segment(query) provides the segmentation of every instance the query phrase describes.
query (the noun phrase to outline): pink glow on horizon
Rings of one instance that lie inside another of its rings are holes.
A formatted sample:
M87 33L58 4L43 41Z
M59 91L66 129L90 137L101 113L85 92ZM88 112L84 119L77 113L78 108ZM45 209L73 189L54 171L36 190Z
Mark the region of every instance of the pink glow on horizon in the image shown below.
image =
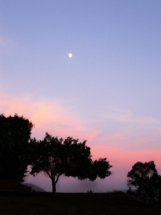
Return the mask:
M139 161L144 162L154 160L157 168L160 172L161 174L161 150L149 150L151 149L143 150L137 150L135 151L118 148L106 145L101 145L101 144L99 145L93 145L91 149L93 157L97 159L100 157L106 157L110 162L114 168L117 167L125 169L127 169L131 168L133 164Z
M44 137L45 132L61 137L73 136L74 138L78 138L81 140L87 140L87 145L90 146L93 159L97 159L101 157L106 157L109 161L112 166L111 170L113 175L107 180L113 188L114 182L117 188L117 180L124 181L125 185L125 180L127 173L135 162L140 161L145 162L153 159L160 174L161 172L161 150L154 147L153 149L146 147L146 143L153 140L156 142L160 140L161 129L156 130L153 134L147 134L146 137L137 135L137 137L131 136L131 134L128 130L121 130L108 132L107 134L102 134L100 128L98 129L89 128L86 122L79 117L69 108L65 106L59 102L52 102L40 100L36 100L30 97L26 97L20 98L5 94L0 93L0 100L3 101L0 108L0 112L6 115L13 115L16 113L21 116L22 115L30 120L34 123L34 127L33 131L32 136L40 139ZM136 149L131 147L136 145ZM147 120L143 121L146 122Z

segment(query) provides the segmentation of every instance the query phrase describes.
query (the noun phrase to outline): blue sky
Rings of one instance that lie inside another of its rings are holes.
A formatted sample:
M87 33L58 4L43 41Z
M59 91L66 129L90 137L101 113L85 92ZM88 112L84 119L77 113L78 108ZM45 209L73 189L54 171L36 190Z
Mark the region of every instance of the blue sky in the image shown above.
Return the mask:
M17 112L31 118L35 125L35 135L41 136L48 130L59 135L75 135L79 138L87 139L96 157L99 150L95 152L93 147L106 146L107 154L111 154L111 162L118 164L115 156L116 150L129 155L135 151L145 154L143 158L138 157L129 162L129 166L138 159L154 159L161 168L161 161L156 153L161 152L161 51L161 0L56 0L0 0L0 92L1 102L0 111L6 114L12 114ZM68 52L73 52L73 59L68 58ZM33 108L38 108L39 113ZM53 116L49 117L48 113Z

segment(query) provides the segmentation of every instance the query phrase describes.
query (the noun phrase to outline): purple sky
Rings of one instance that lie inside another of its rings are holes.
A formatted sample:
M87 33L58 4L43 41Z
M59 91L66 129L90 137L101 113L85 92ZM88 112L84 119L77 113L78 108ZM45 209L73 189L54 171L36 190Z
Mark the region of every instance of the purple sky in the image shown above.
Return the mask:
M87 190L91 186L93 190L100 191L111 189L125 189L126 175L136 161L145 161L154 160L160 174L161 172L161 49L161 0L155 0L25 0L0 0L0 112L7 115L17 113L28 118L34 123L33 135L41 139L46 131L57 136L72 136L82 140L87 139L87 143L90 147L94 158L106 156L112 165L112 176L103 181L96 182L92 185L85 182L75 181L75 188L70 187L72 179L60 180L59 190ZM41 176L33 180L50 190L49 183ZM73 58L68 57L69 52L73 53Z

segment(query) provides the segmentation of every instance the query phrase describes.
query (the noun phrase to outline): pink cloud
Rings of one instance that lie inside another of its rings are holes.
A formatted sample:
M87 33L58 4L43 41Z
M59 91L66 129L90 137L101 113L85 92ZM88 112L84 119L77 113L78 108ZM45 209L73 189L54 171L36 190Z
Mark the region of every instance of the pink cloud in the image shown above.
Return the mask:
M89 129L86 126L84 121L74 114L72 110L65 105L59 102L55 101L54 102L43 100L37 100L30 97L16 97L12 95L6 94L1 93L0 96L1 104L0 108L0 112L6 115L12 115L16 113L19 115L22 115L30 120L34 124L33 135L38 138L42 138L46 131L54 135L62 136L66 137L67 136L72 136L76 138L81 138L90 140L94 139L98 132L97 130Z
M125 143L129 137L128 135L128 131L122 130L118 130L120 131L115 131L114 133L114 131L107 134L103 136L102 137L102 142L105 144L111 145L112 144Z
M148 116L139 116L132 112L133 111L127 110L121 110L114 108L114 111L108 111L104 117L107 119L114 121L123 122L131 123L141 125L150 125L152 124L161 125L160 119L154 117Z

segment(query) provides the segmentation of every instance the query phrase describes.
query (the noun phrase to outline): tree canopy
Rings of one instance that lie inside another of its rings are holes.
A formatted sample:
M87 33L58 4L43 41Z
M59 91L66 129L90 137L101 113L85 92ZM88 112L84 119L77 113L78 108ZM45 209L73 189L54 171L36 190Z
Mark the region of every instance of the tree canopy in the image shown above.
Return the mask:
M143 162L138 162L133 165L131 170L128 173L128 185L129 189L131 192L135 192L139 197L146 201L155 201L159 200L161 192L161 177L158 173L156 169L154 161L148 161L150 162L141 163Z
M61 175L76 177L79 179L84 179L95 180L97 177L104 178L111 174L110 170L111 166L105 158L93 161L92 162L90 148L86 145L86 141L81 142L77 139L70 137L65 139L56 137L46 134L45 138L40 141L32 140L32 144L34 148L34 158L32 162L32 169L31 173L34 174L38 173L42 171L46 173L52 181L52 191L56 193L56 185Z
M27 167L28 162L27 164L26 152L29 140L30 140L31 130L33 126L31 122L27 119L24 118L17 115L6 117L4 115L0 115L0 178L3 179L12 179L20 181L22 181Z

